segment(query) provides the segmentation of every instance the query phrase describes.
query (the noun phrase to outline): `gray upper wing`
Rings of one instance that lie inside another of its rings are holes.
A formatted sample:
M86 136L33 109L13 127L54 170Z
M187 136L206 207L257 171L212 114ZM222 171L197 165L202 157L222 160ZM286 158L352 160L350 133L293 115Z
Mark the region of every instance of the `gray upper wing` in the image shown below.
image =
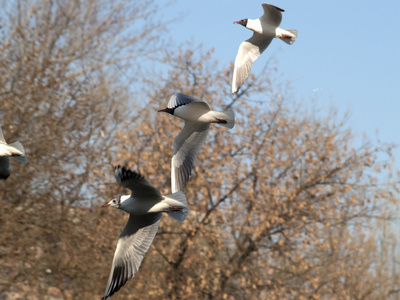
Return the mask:
M157 232L162 214L163 213L152 213L154 214L138 215L130 215L128 222L120 235L114 256L110 273L105 292L102 299L105 299L111 296L116 292L130 279L135 275L139 268L145 254L148 250Z
M202 100L195 97L190 96L185 94L179 93L175 93L175 94L171 96L169 101L167 105L167 108L174 109L180 106L196 102L200 103L210 109L209 105L205 102Z
M194 161L205 140L209 130L209 124L186 121L183 130L175 137L173 145L173 154L171 164L171 185L172 193L183 190L189 180L190 175L194 165Z
M272 42L273 37L267 37L258 33L254 33L252 37L245 41L241 43L235 61L232 83L232 92L236 93L243 84L247 78L250 72L252 65L254 62L268 46Z
M282 19L282 12L284 12L284 10L280 8L273 5L264 3L262 6L264 10L264 14L260 18L260 19L263 24L264 22L273 25L277 27L279 27L280 24Z

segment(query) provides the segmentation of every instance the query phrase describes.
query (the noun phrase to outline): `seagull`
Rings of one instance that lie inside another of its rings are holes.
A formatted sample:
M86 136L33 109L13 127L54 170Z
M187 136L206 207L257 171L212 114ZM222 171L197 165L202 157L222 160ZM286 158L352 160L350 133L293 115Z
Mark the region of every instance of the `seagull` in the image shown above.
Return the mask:
M1 127L0 128L0 180L5 180L9 177L11 172L10 167L10 157L11 157L21 162L26 163L27 161L24 148L19 141L9 144L6 143Z
M177 93L171 96L166 108L157 112L165 112L185 120L185 125L183 129L175 138L173 144L173 152L171 164L171 186L172 192L176 192L182 190L188 181L194 165L195 158L199 152L201 147L205 140L211 123L219 124L230 129L234 127L235 121L235 114L231 109L223 112L212 111L207 103L197 98L180 93Z
M234 22L234 24L239 24L253 31L253 36L247 40L241 43L235 61L232 84L232 92L233 94L237 93L239 89L245 81L248 76L253 63L269 45L273 38L278 38L290 45L293 44L297 37L297 30L286 30L279 28L282 18L282 13L285 10L270 4L264 3L262 6L264 10L264 14L260 18L255 20L251 19L244 19Z
M118 241L112 264L111 270L104 295L101 299L105 299L111 296L121 288L129 279L133 278L138 270L144 255L148 250L157 232L163 211L180 222L185 220L189 210L188 210L186 197L182 191L165 196L162 196L159 190L152 186L143 176L124 167L114 166L116 182L122 186L131 190L131 195L118 196L102 206L105 207L114 207L122 210L130 214L129 220L120 235Z

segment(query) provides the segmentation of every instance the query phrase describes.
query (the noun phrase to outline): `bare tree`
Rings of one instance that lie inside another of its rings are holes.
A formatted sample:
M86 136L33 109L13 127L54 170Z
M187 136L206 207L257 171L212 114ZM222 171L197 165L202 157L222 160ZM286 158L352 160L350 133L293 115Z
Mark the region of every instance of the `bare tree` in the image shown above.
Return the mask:
M0 247L0 258L3 262L0 274L0 294L11 289L22 290L26 285L30 294L46 295L50 288L56 288L67 298L75 298L84 291L98 290L97 280L83 268L101 263L93 252L97 245L92 230L99 225L99 212L91 209L92 204L106 198L110 191L109 180L112 170L110 161L119 139L114 132L125 117L134 111L128 111L126 107L133 107L136 99L129 95L129 84L141 71L138 63L155 55L162 49L158 34L166 27L156 18L158 8L154 1L148 0L139 2L119 1L49 1L39 0L31 1L18 0L1 2L4 8L1 13L0 70L0 119L6 138L18 137L25 146L29 163L23 167L13 164L14 174L0 186L0 222L2 229Z
M390 145L374 147L367 141L356 148L352 133L333 113L328 117L310 113L295 102L285 88L272 80L273 74L262 73L256 78L252 75L237 96L230 95L231 67L218 66L211 51L205 53L194 45L164 55L168 74L150 82L139 72L137 62L160 50L157 32L161 25L148 20L158 12L153 2L59 1L4 2L2 35L0 41L0 107L3 129L7 141L15 136L25 145L29 165L13 165L13 175L0 185L0 294L16 292L18 296L44 298L52 295L66 299L98 299L104 290L116 242L127 216L116 210L103 212L98 204L117 192L110 163L125 163L139 170L164 194L170 193L170 164L173 140L182 128L181 121L155 111L165 106L171 94L177 91L203 98L215 109L231 107L236 111L237 123L233 130L211 127L211 131L196 160L194 172L185 192L191 209L190 217L182 224L163 218L159 231L136 276L115 295L116 299L395 299L398 295L398 249L390 226L399 191L396 176L390 165L392 157ZM135 84L133 77L148 91L148 105L138 110L140 99L133 96L127 83ZM384 185L380 178L385 171L389 176Z
M231 131L212 128L212 132L197 158L194 172L186 191L192 214L182 227L165 219L154 242L152 250L131 286L135 293L129 293L129 285L120 297L159 299L307 299L327 298L382 299L397 288L394 274L383 268L385 276L377 276L377 260L384 264L390 253L396 252L387 247L380 248L375 234L382 224L391 222L393 215L388 209L397 200L392 196L399 192L395 179L390 180L390 185L378 183L377 178L384 164L388 170L392 156L390 147L385 145L375 148L367 141L357 148L350 130L333 114L323 118L310 114L281 93L264 75L250 81L239 96L229 96L230 69L217 69L211 52L199 56L190 50L182 51L166 58L172 68L163 86L154 88L150 96L149 110L143 111L135 131L124 135L125 139L139 142L127 144L119 157L143 170L153 183L170 192L170 161L173 138L181 131L182 122L160 114L155 117L156 109L164 106L170 95L177 91L203 98L215 108L233 106L237 116L237 126ZM385 164L378 160L377 155L388 157ZM398 263L392 267L398 271Z

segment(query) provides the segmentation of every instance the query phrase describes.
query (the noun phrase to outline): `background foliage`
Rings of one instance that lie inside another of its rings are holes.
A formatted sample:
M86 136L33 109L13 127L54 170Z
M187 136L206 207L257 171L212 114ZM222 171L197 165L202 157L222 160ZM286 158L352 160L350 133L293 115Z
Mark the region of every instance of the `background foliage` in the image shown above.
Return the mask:
M165 107L170 96L177 91L202 98L218 111L232 106L237 115L236 127L230 131L214 125L196 161L192 177L185 191L191 208L189 218L181 224L164 216L158 233L136 276L112 298L121 299L397 299L399 291L398 247L393 229L398 197L398 171L392 169L392 146L365 142L358 143L346 125L332 112L328 117L309 111L296 101L292 91L275 78L273 69L250 78L239 95L230 95L231 66L220 66L210 52L192 44L166 51L160 38L160 28L168 29L158 16L158 9L152 0L139 2L65 1L8 1L3 12L0 45L0 116L5 138L10 142L19 139L25 146L29 164L12 163L13 173L7 181L0 184L0 295L0 299L9 299L16 295L28 299L98 299L104 290L118 236L128 217L118 210L101 210L100 205L119 191L114 181L111 165L119 163L137 169L165 194L170 193L170 163L173 140L183 123L167 114L156 114L157 109ZM162 73L143 70L143 64L149 60L162 60Z

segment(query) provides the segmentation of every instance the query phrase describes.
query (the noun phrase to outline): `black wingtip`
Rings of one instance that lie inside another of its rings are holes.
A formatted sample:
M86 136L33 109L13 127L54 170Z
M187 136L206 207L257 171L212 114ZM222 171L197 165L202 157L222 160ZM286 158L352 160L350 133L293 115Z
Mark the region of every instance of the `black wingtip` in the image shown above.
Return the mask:
M119 165L115 166L114 165L115 176L122 182L126 180L134 178L135 179L139 179L143 177L140 173L139 171L133 171L127 167Z
M272 6L282 12L286 11L285 10L281 8L274 5L269 4Z
M122 288L131 277L128 277L130 278L124 276L125 272L124 267L116 267L113 272L111 285L106 289L106 293L103 295L102 300L107 299L107 298L112 296Z

